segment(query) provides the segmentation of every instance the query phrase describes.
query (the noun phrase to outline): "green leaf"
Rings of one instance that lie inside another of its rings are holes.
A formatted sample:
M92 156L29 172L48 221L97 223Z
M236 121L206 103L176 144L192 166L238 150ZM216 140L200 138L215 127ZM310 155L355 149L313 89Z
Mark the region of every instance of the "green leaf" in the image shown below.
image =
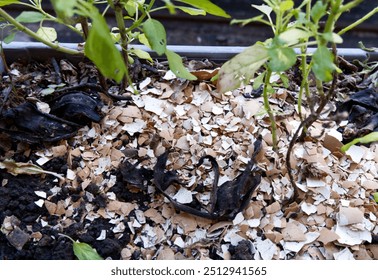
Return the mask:
M378 203L378 192L374 192L376 193L373 193L373 197L375 202Z
M139 34L138 37L139 42L151 49L152 49L152 48L149 43L147 38L146 38L145 34L141 33L143 34Z
M330 33L323 33L322 36L326 41L331 42L336 44L340 44L343 43L343 40L341 36L333 32L328 32Z
M15 18L18 22L23 23L33 23L40 22L47 17L44 16L44 15L38 12L32 11L25 11Z
M57 33L55 29L51 27L41 27L37 30L36 34L45 40L47 40L51 42L54 42L57 38Z
M270 15L273 10L270 6L266 5L262 4L264 5L253 5L251 6L255 8L267 16L270 17Z
M247 48L242 52L223 64L219 72L219 77L217 85L218 90L223 93L236 88L244 81L249 84L250 79L254 76L257 70L268 60L269 56L267 48L260 42L259 42Z
M65 22L72 22L74 21L70 19L74 16L75 10L75 8L77 0L51 0L51 2L56 13L58 17L59 18Z
M282 42L288 45L293 45L298 43L302 40L304 39L308 39L311 35L311 33L301 29L297 28L291 28L279 34L278 39Z
M169 65L170 70L178 77L183 78L189 80L196 80L197 78L188 71L184 66L182 62L182 58L177 54L169 50L167 48L165 53L167 57Z
M354 139L350 142L342 146L340 150L344 153L353 145L357 144L358 143L367 144L373 142L378 141L378 132L372 132L362 137Z
M0 0L0 7L6 6L12 4L20 3L22 1L14 0Z
M286 88L290 87L289 86L290 81L288 76L284 73L280 73L280 78L284 87Z
M264 72L262 73L255 78L253 84L253 89L256 90L261 86L263 85L266 72Z
M119 83L127 72L126 66L121 54L114 44L111 37L108 26L105 20L98 11L97 9L92 6L88 11L89 15L92 20L92 28L90 29L88 37L86 41L84 50L85 54L88 58L92 60L99 70L105 77L113 79Z
M287 47L278 47L280 46L269 49L268 52L269 56L269 60L268 64L270 69L274 72L279 72L284 71L288 69L293 65L295 64L296 60L296 54L294 50L294 49Z
M149 53L140 49L138 49L132 48L131 50L130 48L130 53L136 55L138 58L147 60L152 62L153 61Z
M168 10L171 13L169 14L174 14L176 13L175 9L175 5L169 0L163 0L164 3L165 1L165 5Z
M210 0L176 0L176 1L184 3L199 9L203 10L207 13L217 16L228 18L230 18L230 14L229 16L223 9L209 1Z
M202 15L206 15L206 12L204 10L200 9L193 8L181 6L176 6L176 8L181 10L186 13L193 16Z
M3 40L4 43L8 44L14 41L16 33L17 32L11 32L10 34L6 36Z
M158 21L154 19L149 19L144 22L143 26L143 30L146 37L152 50L153 50L159 55L161 55L165 53L166 49L166 34L164 26Z
M283 1L279 4L280 8L280 11L284 12L292 9L294 5L294 2L290 0L286 0L288 1Z
M80 260L103 260L103 258L98 254L96 250L89 245L89 244L81 242L73 242L73 250L76 257Z
M320 80L324 82L328 82L332 80L332 75L334 71L339 70L336 66L333 61L334 57L330 50L325 46L319 46L317 50L314 53L312 58L313 64L313 65L312 69L316 77Z
M317 1L314 6L313 6L311 10L311 14L310 14L312 19L314 23L318 23L321 18L325 15L326 15L326 11L327 7L326 4L323 4L322 1Z

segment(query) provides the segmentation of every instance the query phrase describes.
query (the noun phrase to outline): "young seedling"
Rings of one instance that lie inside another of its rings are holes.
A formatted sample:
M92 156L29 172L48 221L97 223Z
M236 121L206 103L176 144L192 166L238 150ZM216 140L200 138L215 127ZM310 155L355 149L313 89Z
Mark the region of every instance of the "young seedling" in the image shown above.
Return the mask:
M71 237L64 234L60 234L60 235L65 237L72 241L74 254L80 260L103 260L103 259L97 252L97 251L88 244L83 242L79 242L72 239Z

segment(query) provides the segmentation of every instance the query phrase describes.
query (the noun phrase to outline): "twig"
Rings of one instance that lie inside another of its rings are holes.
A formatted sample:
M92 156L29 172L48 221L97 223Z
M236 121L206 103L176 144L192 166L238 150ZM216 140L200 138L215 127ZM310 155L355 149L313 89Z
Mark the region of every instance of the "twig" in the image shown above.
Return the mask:
M24 33L48 46L58 51L69 54L74 55L83 55L85 54L81 51L80 51L73 49L62 47L61 45L51 42L50 41L43 38L33 31L22 24L20 23L16 20L4 10L0 7L0 16L13 25L19 30Z
M62 82L61 73L60 68L55 58L54 57L51 59L52 65L53 67L55 72L56 82L57 84L61 84Z

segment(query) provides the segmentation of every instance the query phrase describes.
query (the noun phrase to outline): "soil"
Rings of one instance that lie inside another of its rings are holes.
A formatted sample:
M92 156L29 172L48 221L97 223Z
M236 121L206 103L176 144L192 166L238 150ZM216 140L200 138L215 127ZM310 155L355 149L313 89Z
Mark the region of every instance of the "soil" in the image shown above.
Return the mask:
M141 94L137 96L124 95L125 100L117 101L100 91L85 86L81 89L88 97L101 99L96 112L102 116L100 121L85 120L78 121L75 133L53 141L27 141L21 137L32 121L21 126L16 122L4 121L6 113L25 102L53 105L53 101L66 92L43 93L48 86L64 83L63 89L68 85L97 84L96 71L91 64L71 65L67 60L61 60L58 68L49 63L12 64L10 73L3 73L1 108L3 116L0 151L1 161L12 159L17 163L32 163L61 177L50 174L22 174L12 175L10 170L0 168L0 260L19 259L76 259L70 238L91 245L103 258L114 259L372 259L378 258L378 249L376 244L378 208L371 195L377 190L378 145L374 144L361 147L365 156L357 159L324 149L331 131L345 131L336 120L327 126L315 125L322 130L323 136L312 136L295 147L297 177L301 182L301 200L285 208L282 199L291 194L286 171L281 164L289 141L290 127L297 119L293 104L294 93L288 90L274 105L282 111L281 152L276 155L271 148L267 118L250 115L259 97L248 96L252 90L247 87L221 97L209 80L190 83L169 77L169 71L161 64L154 65L159 74L141 68L135 74ZM201 155L212 155L221 166L222 182L236 178L245 168L259 134L263 139L263 150L257 159L262 176L262 182L242 212L228 220L206 219L176 209L155 187L153 177L157 158L166 151L172 149L167 168L176 174L185 185L168 185L166 191L182 204L187 203L189 189L191 207L204 207L215 174L206 164L201 170L197 165ZM343 97L370 87L374 91L375 80L359 73L342 76L338 93ZM307 151L315 155L324 155L321 161L327 162L328 168L319 167L307 157L299 155ZM188 63L188 67L196 68L218 66L205 61ZM332 190L328 193L309 186L313 183L325 184ZM203 127L199 134L195 124L196 118ZM375 114L364 110L365 120ZM38 116L43 121L49 121L47 114ZM353 220L343 224L340 216ZM59 116L54 116L54 121L66 122ZM358 232L361 236L354 236L349 229ZM333 102L329 108L337 107L338 103ZM110 88L117 93L117 84ZM361 183L362 187L354 184L353 180Z

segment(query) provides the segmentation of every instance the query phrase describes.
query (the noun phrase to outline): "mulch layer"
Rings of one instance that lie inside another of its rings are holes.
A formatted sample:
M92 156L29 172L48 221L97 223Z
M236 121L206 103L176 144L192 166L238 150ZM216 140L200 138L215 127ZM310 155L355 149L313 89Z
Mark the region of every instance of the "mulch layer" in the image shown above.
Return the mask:
M287 203L293 194L285 161L290 140L300 123L296 105L300 81L296 78L297 68L288 73L291 82L287 88L276 87L276 92L269 101L277 116L279 142L277 151L273 150L269 119L263 109L262 97L249 85L221 95L210 80L220 66L208 61L188 61L187 66L199 79L194 82L177 79L166 67L166 62L156 62L152 65L137 64L132 70L139 94L124 93L125 100L116 100L98 89L96 68L89 64L73 65L67 60L53 61L49 63L11 64L9 72L2 75L0 99L0 168L0 259L75 259L71 242L66 236L91 245L105 259L265 259L378 259L377 228L378 207L372 196L378 189L378 144L353 146L345 155L339 151L346 139L377 129L364 124L377 112L361 103L345 106L348 114L336 114L337 110L354 93L363 91L376 101L377 70L371 66L370 71L345 67L339 78L336 100L328 104L325 113L309 129L303 142L295 143L291 157L292 170L300 193L298 201ZM240 211L230 211L230 205L239 206L249 189L236 190L234 195L224 197L218 192L216 208L212 199L213 182L219 174L219 185L237 181L245 173L252 180L260 176L261 181ZM157 175L168 180L163 189L156 187ZM163 155L167 156L162 175L157 167ZM119 95L119 86L110 84L109 93ZM215 214L209 218L193 215L194 211ZM352 109L354 116L363 109L356 124L350 117ZM256 152L256 141L261 141L261 151ZM253 156L256 161L252 170L249 164ZM215 159L220 169L215 168L210 159ZM304 99L302 111L309 113ZM177 209L178 204L188 208Z

